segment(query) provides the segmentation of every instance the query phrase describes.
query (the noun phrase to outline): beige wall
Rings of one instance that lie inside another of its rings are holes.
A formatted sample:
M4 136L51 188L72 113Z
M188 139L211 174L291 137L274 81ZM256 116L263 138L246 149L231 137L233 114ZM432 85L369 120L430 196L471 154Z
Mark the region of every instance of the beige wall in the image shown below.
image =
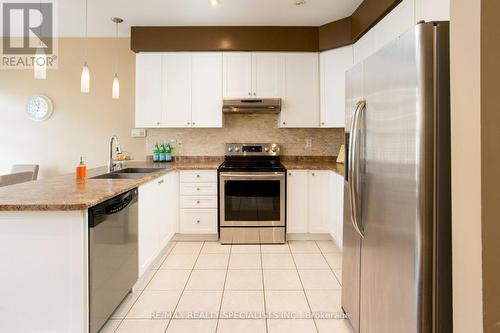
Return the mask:
M344 129L281 129L277 128L278 115L264 115L260 114L250 115L232 114L234 115L224 115L224 128L220 129L152 129L148 131L147 146L148 154L152 154L152 146L157 142L168 141L173 138L182 143L182 155L198 156L203 155L219 156L224 155L224 144L232 142L274 142L282 145L282 153L288 155L325 155L336 156L343 141ZM312 146L306 147L306 139L311 139Z
M480 0L451 0L451 83L452 159L453 252L454 324L454 333L483 333L482 289L481 232L481 110L480 92L481 88L480 75Z
M130 49L130 39L119 39L119 73L121 88L121 97L118 101L111 98L111 84L113 79L116 48L114 40L103 38L89 40L88 60L91 72L91 94L80 94L80 76L83 59L83 39L64 38L59 40L59 69L49 71L47 80L34 80L32 70L0 70L0 174L8 172L12 164L25 163L40 163L42 177L73 171L81 154L85 157L89 166L106 165L109 139L112 134L117 134L121 141L123 148L132 153L139 159L143 159L145 154L145 139L130 138L130 131L133 127L134 115L135 55ZM54 104L54 114L48 121L40 123L31 121L25 113L25 103L31 94L45 94L51 98Z

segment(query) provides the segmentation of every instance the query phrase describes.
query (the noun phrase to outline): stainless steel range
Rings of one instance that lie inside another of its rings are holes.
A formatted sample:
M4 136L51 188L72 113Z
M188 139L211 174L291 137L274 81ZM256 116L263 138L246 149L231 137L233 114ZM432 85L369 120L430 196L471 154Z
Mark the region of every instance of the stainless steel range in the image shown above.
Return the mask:
M219 167L219 223L220 241L224 244L274 244L285 243L286 209L285 205L286 181L286 170L280 161L280 145L267 143L251 144L232 143L226 145L226 154L224 163Z

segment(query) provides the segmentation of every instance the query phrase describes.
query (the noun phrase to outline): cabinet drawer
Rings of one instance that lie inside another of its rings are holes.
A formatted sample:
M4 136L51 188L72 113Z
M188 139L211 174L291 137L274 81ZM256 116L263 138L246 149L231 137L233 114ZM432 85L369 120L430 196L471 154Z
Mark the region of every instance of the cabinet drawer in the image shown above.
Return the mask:
M217 208L217 196L181 196L180 203L180 208L189 208L194 209L201 208L199 209L208 208Z
M217 233L217 209L181 209L180 214L180 233L188 234L193 233Z
M217 184L215 183L181 183L180 186L180 194L183 195L189 196L198 195L213 195L211 196L217 195Z
M207 182L216 183L217 181L217 171L213 170L195 170L193 171L181 171L180 174L180 181L181 183L186 182Z

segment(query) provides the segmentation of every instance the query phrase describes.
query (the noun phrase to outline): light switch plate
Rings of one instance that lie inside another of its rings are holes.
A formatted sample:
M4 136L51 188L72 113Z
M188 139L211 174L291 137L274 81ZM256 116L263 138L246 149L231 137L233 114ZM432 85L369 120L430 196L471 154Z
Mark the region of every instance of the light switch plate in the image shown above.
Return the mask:
M139 138L146 137L146 129L140 129L136 128L131 130L131 136Z

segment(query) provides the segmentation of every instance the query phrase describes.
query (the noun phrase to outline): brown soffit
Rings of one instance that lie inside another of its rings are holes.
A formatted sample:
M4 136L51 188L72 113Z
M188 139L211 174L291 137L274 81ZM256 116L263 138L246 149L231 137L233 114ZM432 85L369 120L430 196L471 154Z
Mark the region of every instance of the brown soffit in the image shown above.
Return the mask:
M187 51L288 51L315 52L319 50L318 39L318 27L283 27L237 26L211 26L189 27L131 27L131 48L134 52Z
M285 27L267 26L180 26L152 27L136 26L131 28L131 49L135 52L194 51L281 51L314 52L332 49L352 44L360 38L403 0L364 0L351 16L319 27L303 27L289 26Z

